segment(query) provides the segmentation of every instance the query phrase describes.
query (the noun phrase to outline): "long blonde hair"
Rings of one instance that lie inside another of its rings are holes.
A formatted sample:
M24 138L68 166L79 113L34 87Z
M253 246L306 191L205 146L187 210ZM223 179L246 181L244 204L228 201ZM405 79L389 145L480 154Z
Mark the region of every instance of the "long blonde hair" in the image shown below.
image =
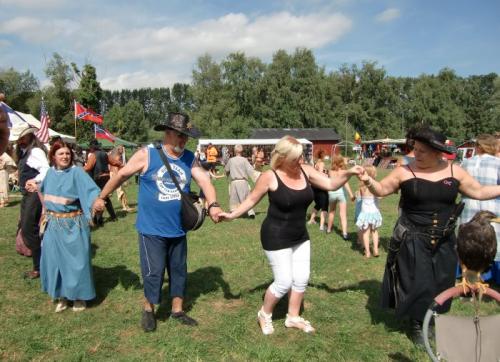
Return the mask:
M285 160L295 160L302 156L303 148L300 142L295 138L291 136L287 135L280 139L271 153L271 159L270 164L271 168L275 170L281 166Z

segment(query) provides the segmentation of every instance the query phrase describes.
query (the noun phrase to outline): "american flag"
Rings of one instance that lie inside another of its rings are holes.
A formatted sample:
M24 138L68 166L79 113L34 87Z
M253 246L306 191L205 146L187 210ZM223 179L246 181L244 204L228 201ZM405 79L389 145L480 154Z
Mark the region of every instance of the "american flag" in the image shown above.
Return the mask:
M41 104L41 111L40 118L41 124L40 129L36 132L36 136L40 141L44 143L48 143L49 141L49 132L50 118L46 109L45 103L42 97Z

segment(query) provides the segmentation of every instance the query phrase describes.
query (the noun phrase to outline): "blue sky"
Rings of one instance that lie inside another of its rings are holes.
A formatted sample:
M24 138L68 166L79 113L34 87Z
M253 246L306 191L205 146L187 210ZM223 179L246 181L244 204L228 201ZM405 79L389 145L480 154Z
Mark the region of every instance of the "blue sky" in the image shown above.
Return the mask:
M43 71L53 52L58 52L68 61L82 65L87 61L96 66L101 86L107 89L170 86L175 82L190 82L192 71L198 56L209 53L218 61L231 52L241 51L269 62L277 49L285 49L291 52L298 46L313 49L318 64L329 70L336 70L343 63L360 63L365 60L376 61L387 70L389 75L402 76L417 76L423 73L434 74L444 67L450 67L463 76L493 72L500 73L500 0L469 1L461 0L432 1L428 0L334 0L234 1L226 0L120 1L88 0L84 2L65 0L0 0L0 68L13 67L20 71L31 70L40 80L43 85L47 83Z

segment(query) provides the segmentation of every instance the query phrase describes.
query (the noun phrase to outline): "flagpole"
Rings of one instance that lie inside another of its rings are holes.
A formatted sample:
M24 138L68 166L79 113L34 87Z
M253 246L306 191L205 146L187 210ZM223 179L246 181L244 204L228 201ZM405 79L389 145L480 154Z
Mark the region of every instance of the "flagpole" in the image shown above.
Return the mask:
M76 116L76 100L74 100L74 130L75 138L75 142L77 142L77 133Z

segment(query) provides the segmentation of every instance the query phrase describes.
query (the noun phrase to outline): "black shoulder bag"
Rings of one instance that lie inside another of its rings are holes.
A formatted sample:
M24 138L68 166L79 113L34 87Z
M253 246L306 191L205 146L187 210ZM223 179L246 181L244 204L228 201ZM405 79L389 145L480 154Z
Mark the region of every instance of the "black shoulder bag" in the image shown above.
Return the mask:
M206 210L201 203L198 196L194 193L187 193L183 192L172 170L168 159L164 153L161 143L156 143L155 147L168 171L171 178L178 190L181 196L181 212L182 226L186 231L197 230L203 224L206 213Z

